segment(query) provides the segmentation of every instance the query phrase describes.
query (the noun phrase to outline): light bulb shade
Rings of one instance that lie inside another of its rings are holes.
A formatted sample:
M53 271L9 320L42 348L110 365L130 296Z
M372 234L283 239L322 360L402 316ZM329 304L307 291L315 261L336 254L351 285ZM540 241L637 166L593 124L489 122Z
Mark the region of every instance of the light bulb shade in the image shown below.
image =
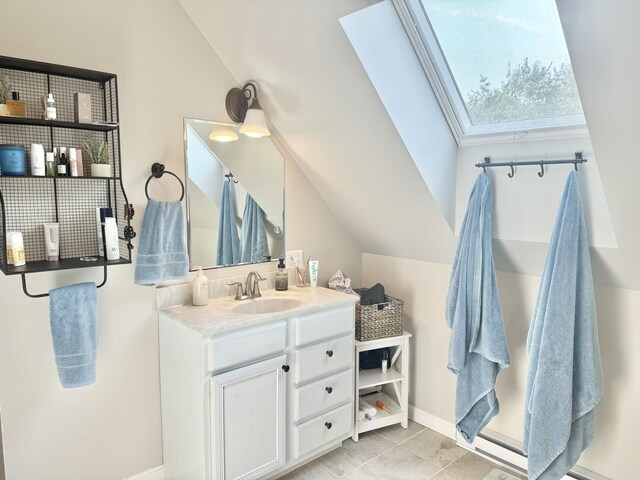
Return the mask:
M230 142L238 140L238 135L232 125L224 125L215 125L209 135L209 139L219 142Z
M255 109L253 103L249 109L248 109L242 126L239 131L241 133L251 137L257 137L270 136L270 133L267 127L264 112L259 107Z

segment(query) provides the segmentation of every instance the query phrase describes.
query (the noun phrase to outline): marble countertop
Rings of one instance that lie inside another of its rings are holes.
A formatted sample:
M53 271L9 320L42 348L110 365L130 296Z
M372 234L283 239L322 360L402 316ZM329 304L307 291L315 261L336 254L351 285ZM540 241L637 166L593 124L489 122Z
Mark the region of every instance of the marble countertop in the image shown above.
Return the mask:
M327 307L349 306L360 300L358 296L343 293L321 287L314 287L300 288L294 287L282 292L271 289L262 291L262 296L257 299L237 301L233 296L210 299L207 306L182 305L170 307L160 310L161 313L203 335L216 335L230 331L256 326L261 324L322 310ZM256 314L236 313L232 310L242 304L253 302L258 302L265 299L292 299L300 301L300 305L285 311Z

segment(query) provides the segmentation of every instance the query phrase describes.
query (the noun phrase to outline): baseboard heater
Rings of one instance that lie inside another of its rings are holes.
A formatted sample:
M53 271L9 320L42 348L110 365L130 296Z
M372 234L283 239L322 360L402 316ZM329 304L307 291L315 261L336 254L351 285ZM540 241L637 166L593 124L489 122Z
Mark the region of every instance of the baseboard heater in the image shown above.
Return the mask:
M467 444L457 433L456 440L458 445L464 448L474 451L479 454L497 462L505 465L517 472L526 474L527 468L527 457L524 456L521 446L514 445L514 441L495 432L488 431L484 431L479 433L472 445ZM560 480L611 480L611 479L577 466Z

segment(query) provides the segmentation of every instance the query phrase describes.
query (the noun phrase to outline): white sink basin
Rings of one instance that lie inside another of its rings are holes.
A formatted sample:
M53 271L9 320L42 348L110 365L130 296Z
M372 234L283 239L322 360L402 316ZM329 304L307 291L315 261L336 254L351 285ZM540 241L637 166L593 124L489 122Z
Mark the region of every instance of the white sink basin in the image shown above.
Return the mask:
M299 300L287 298L266 298L262 299L257 299L244 301L232 309L232 313L247 314L260 314L284 311L300 306L302 304Z

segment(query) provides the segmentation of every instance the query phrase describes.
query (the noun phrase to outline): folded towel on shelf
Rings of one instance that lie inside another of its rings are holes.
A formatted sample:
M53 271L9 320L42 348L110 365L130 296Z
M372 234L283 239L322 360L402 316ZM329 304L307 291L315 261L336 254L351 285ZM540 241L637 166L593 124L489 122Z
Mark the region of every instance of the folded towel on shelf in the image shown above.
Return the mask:
M451 331L448 367L457 377L455 416L457 429L468 442L473 442L478 432L500 411L494 388L497 373L510 364L492 254L491 227L492 205L492 188L489 174L481 173L470 196L467 212L464 218L452 271L446 305L446 319Z
M528 479L560 480L575 464L581 454L594 438L594 407L600 400L604 389L599 348L594 291L587 234L576 173L572 171L567 180L555 224L527 340L529 363L526 391L524 451L528 456Z
M250 262L252 263L265 261L270 254L264 224L264 212L255 200L247 193L245 201L245 205L242 222L241 252L240 259L241 263Z
M232 195L230 181L224 181L221 199L220 216L218 228L218 233L216 261L216 265L234 265L240 263L240 243L235 210Z
M364 291L360 295L361 299L360 300L360 305L372 305L381 303L385 302L385 290L383 284L378 283Z
M142 222L139 246L134 277L135 284L152 286L161 281L186 279L188 274L188 258L184 236L184 223L182 206L179 201L166 202L149 199Z
M85 386L95 383L96 375L97 323L97 292L95 283L81 283L69 286L53 289L49 292L50 302L50 322L53 345L59 380L64 388L71 388Z

